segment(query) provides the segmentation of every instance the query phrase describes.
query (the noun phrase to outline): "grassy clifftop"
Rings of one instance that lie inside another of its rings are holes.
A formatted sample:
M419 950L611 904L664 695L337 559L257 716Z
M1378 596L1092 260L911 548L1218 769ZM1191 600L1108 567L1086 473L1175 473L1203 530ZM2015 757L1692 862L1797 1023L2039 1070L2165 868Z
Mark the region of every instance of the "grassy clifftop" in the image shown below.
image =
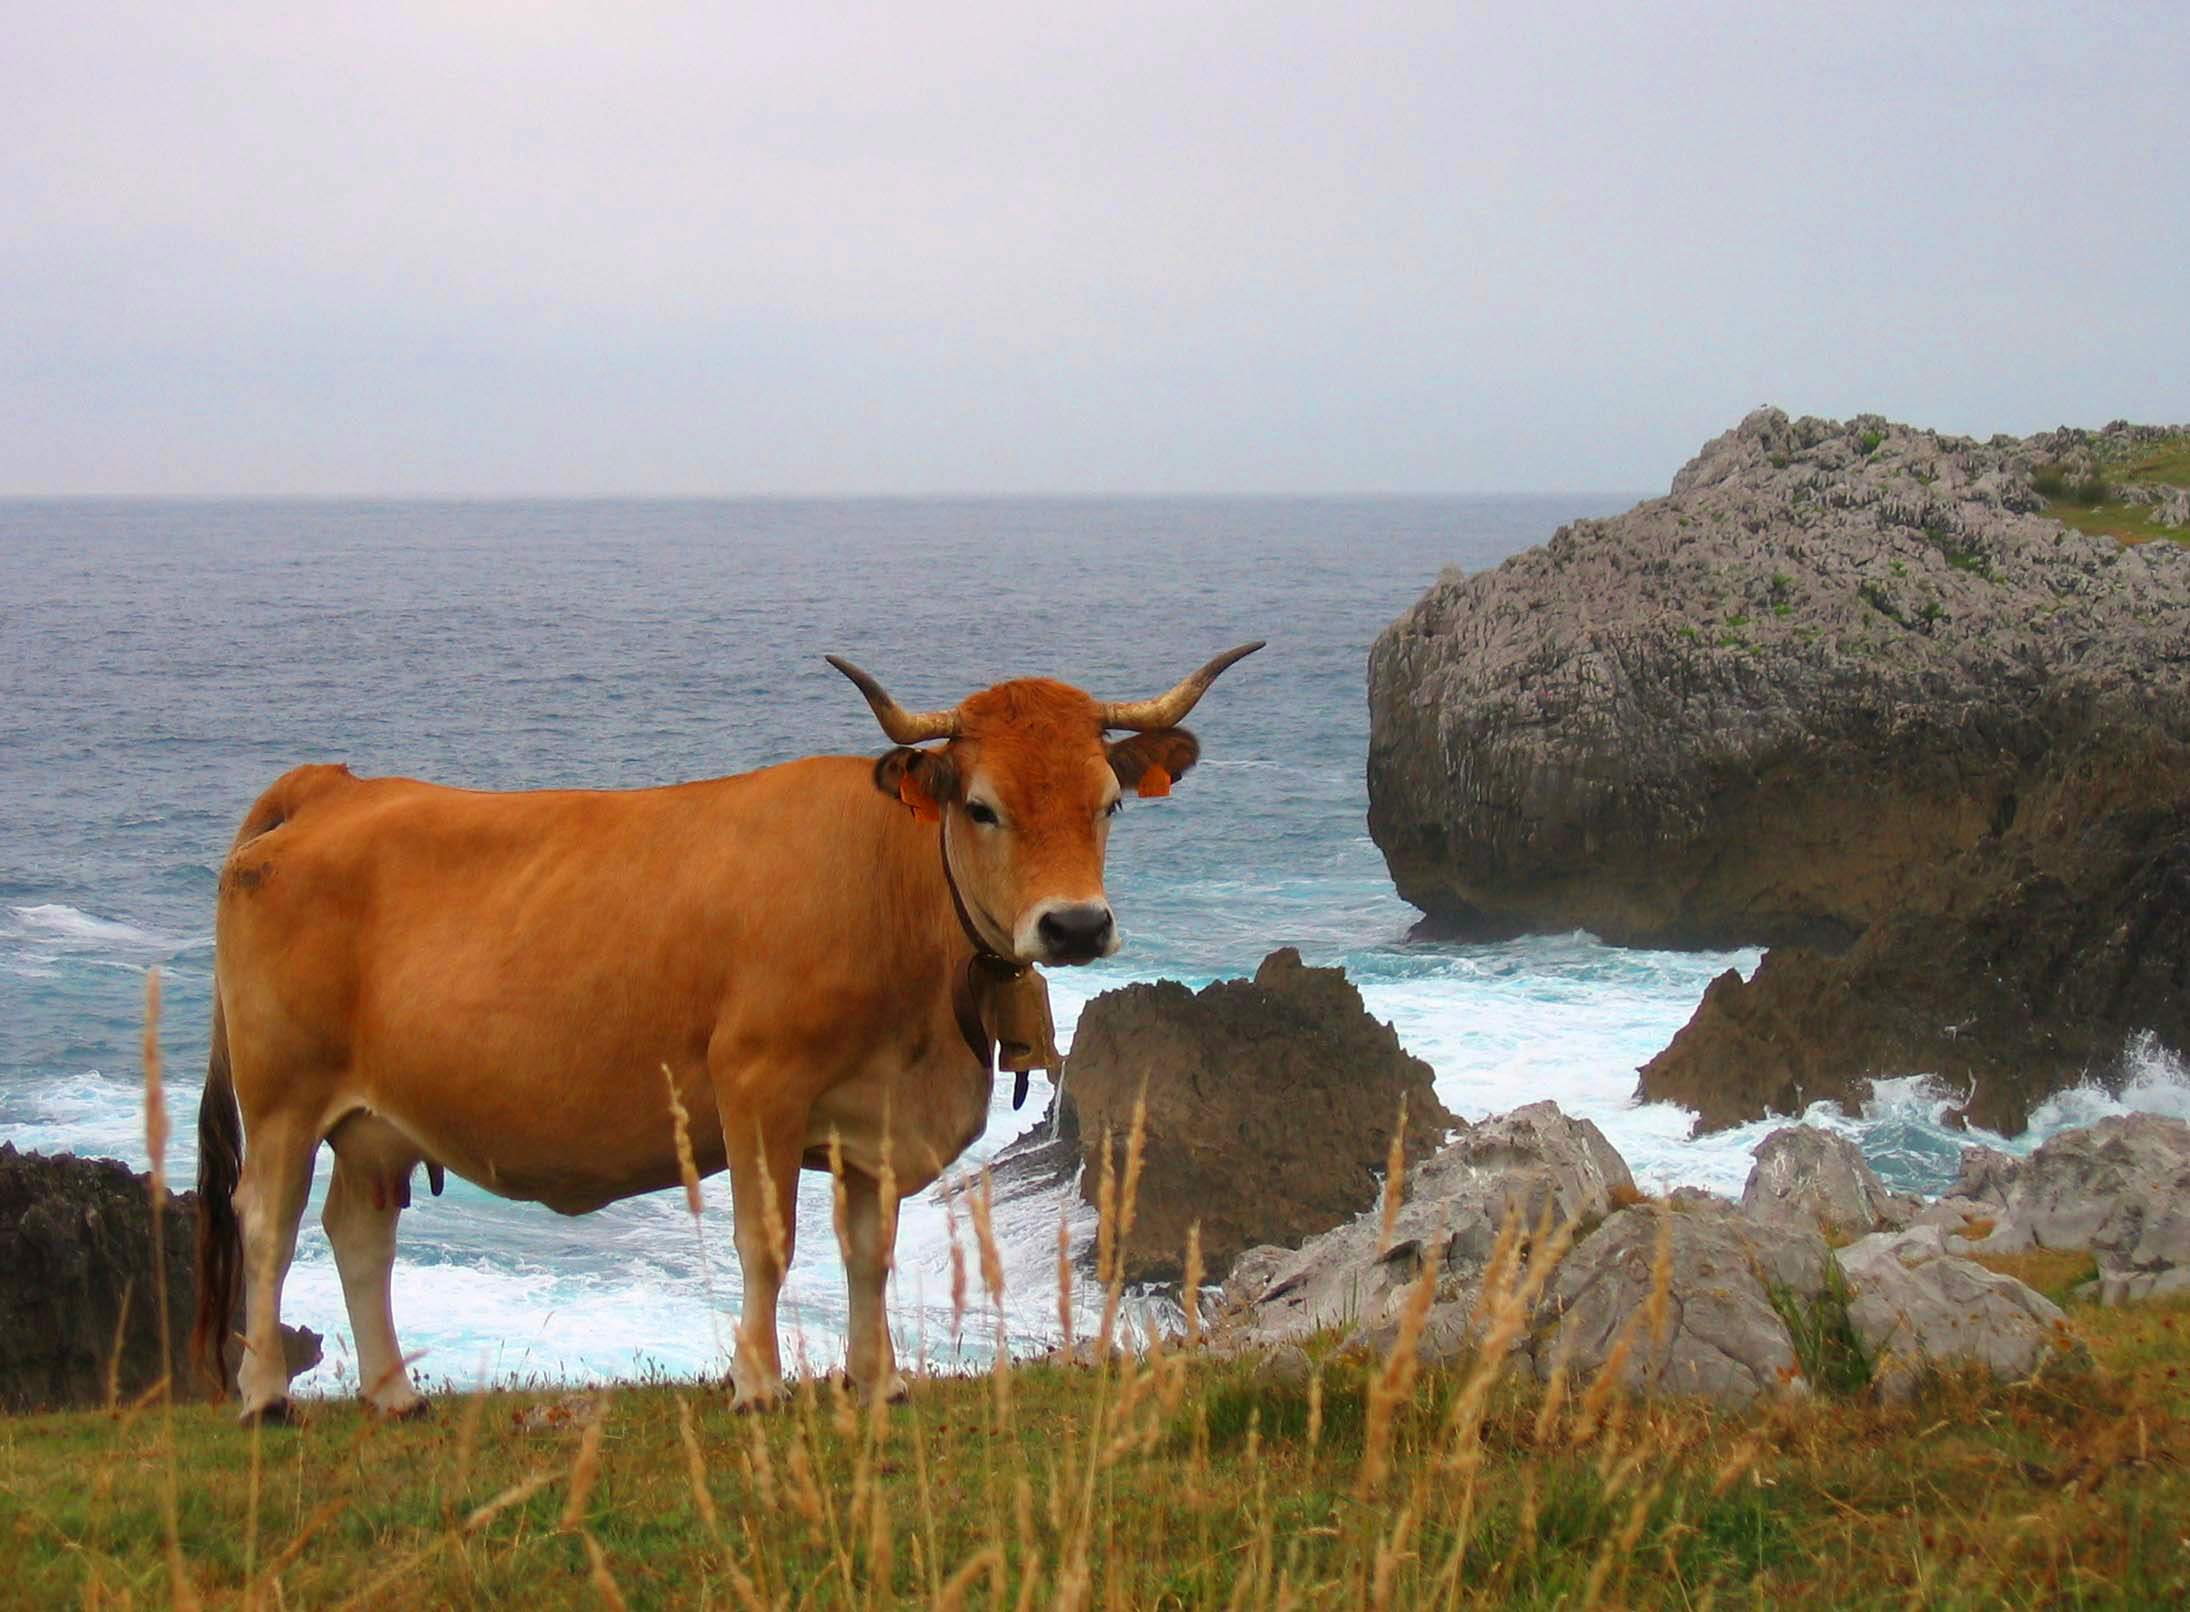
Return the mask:
M2055 462L2039 466L2033 475L2033 485L2046 500L2045 513L2080 531L2132 543L2161 539L2190 544L2190 525L2170 524L2156 517L2166 504L2151 495L2163 489L2190 489L2190 434L2128 444L2112 454L2100 448L2087 468Z
M2190 1583L2190 1305L2069 1312L2099 1364L2089 1375L2016 1387L1943 1379L1908 1409L1826 1394L1732 1415L1677 1401L1631 1402L1600 1384L1553 1394L1471 1361L1421 1371L1404 1344L1392 1361L1315 1356L1307 1380L1183 1354L1100 1370L1044 1365L922 1385L911 1403L869 1416L832 1387L805 1384L786 1413L740 1419L713 1390L636 1385L598 1396L516 1391L446 1399L435 1422L382 1425L346 1402L321 1405L304 1428L249 1434L211 1406L177 1407L170 1442L157 1409L0 1419L0 1606L424 1606L1020 1607L1692 1606L1719 1604L1955 1607L2184 1605ZM2078 1258L2042 1254L2015 1273L2061 1292L2085 1275ZM173 1557L163 1495L172 1469L177 1499Z

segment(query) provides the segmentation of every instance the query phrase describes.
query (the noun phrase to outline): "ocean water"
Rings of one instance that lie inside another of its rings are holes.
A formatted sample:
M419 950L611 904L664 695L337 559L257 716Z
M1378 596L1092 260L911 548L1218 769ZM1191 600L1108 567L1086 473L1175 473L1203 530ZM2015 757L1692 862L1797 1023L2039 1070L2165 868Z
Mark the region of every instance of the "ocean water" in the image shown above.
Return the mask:
M177 1130L169 1171L186 1184L206 1044L215 868L243 810L276 774L305 759L480 787L635 786L736 771L818 751L877 752L885 746L858 696L820 657L849 654L911 705L941 705L1003 677L1047 672L1115 697L1154 692L1223 646L1262 636L1271 646L1224 677L1193 718L1206 759L1169 800L1130 804L1113 836L1110 888L1127 940L1118 958L1051 977L1063 1040L1087 999L1128 980L1238 976L1280 944L1349 970L1373 1010L1434 1066L1446 1105L1470 1119L1546 1096L1600 1123L1645 1183L1739 1190L1764 1124L1692 1142L1685 1111L1633 1101L1634 1071L1682 1025L1711 977L1758 954L1621 951L1577 933L1474 946L1416 944L1364 826L1365 660L1370 639L1449 563L1473 570L1629 499L1572 498L466 503L0 503L0 1140L145 1162L138 1053L144 971L157 964L167 984L162 1039ZM724 1180L711 1181L697 1234L676 1193L634 1199L574 1220L454 1180L404 1217L395 1292L399 1331L437 1381L720 1371L738 1306ZM964 1219L940 1189L904 1206L893 1311L903 1350L938 1366L979 1361L991 1343L985 1322L953 1328L951 1242ZM1909 1079L1885 1084L1863 1115L1815 1114L1851 1135L1894 1185L1936 1190L1969 1140L1939 1123L1950 1096ZM1036 1195L1001 1208L1014 1342L1037 1348L1056 1330L1055 1253L1060 1216L1085 1235L1085 1213L1063 1195ZM2123 1107L2190 1113L2190 1076L2170 1049L2136 1040L2116 1068L2045 1106L2011 1149ZM817 1366L838 1356L844 1303L822 1179L808 1177L785 1317L796 1348ZM284 1310L329 1336L329 1357L305 1388L344 1387L349 1337L314 1198ZM1033 1124L1048 1096L1040 1079L1021 1114L1003 1091L970 1167Z

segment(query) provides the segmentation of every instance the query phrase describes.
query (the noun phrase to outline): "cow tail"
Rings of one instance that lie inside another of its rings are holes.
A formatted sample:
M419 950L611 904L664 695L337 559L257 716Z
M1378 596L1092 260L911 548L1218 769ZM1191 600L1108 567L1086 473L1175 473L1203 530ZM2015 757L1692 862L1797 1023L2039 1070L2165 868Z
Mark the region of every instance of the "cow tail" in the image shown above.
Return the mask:
M197 1305L191 1341L191 1363L207 1380L219 1398L226 1395L225 1346L241 1291L242 1243L233 1197L240 1178L242 1151L241 1115L234 1088L227 1034L216 976L212 1017L209 1069L198 1114L197 1226L196 1263Z

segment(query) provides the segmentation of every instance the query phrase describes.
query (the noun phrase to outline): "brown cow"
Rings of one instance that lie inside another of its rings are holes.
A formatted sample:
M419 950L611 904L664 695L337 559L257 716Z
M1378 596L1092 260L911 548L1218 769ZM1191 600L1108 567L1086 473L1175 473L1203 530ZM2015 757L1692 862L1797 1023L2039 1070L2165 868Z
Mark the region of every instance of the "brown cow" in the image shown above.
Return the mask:
M745 1301L733 1371L738 1407L767 1404L783 1392L774 1313L795 1227L796 1177L840 1147L845 1186L850 1372L864 1393L901 1394L885 1320L885 1173L904 1194L925 1188L983 1129L991 1098L991 1050L974 1003L982 979L1033 963L1081 964L1119 946L1102 879L1109 818L1125 789L1160 794L1196 761L1198 742L1176 723L1249 644L1219 657L1156 700L1111 705L1046 678L1003 682L942 713L906 713L867 675L835 657L897 746L879 759L819 756L726 778L644 790L485 793L307 765L281 777L247 813L220 877L210 1072L199 1116L199 1357L216 1356L243 1292L246 1346L240 1381L244 1418L279 1418L289 1408L277 1313L320 1142L336 1157L323 1217L349 1309L365 1398L391 1415L422 1408L395 1340L389 1285L398 1220L419 1163L572 1215L679 1180L663 1068L691 1114L697 1167L730 1170Z

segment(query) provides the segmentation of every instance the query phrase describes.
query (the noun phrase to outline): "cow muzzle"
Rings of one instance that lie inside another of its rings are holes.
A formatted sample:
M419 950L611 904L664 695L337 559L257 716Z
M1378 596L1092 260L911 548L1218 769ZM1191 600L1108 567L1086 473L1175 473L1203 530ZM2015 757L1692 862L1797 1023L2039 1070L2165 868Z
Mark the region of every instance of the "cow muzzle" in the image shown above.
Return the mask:
M1047 901L1037 906L1020 924L1014 947L1021 958L1056 965L1082 964L1116 953L1122 943L1111 908L1104 901Z

